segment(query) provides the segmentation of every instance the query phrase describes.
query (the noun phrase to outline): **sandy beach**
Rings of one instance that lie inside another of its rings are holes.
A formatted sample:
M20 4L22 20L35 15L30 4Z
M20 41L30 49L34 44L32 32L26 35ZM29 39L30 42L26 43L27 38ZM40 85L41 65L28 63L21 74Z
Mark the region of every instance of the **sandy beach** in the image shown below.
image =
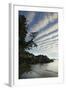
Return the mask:
M32 70L31 71L27 73L25 72L22 76L22 78L40 78L44 77L42 78L49 77L58 77L58 60L55 60L54 62L47 64L40 65L42 64L32 65L31 68Z

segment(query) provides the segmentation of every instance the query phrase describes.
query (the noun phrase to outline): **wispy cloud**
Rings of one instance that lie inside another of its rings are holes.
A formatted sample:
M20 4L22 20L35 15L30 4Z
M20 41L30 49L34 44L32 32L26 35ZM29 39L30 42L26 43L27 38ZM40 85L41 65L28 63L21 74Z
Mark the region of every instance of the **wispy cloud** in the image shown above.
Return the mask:
M53 38L46 41L44 41L37 44L39 45L44 45L52 43L56 42L54 41L58 41L58 40L57 36L56 38L53 39Z
M29 12L27 16L27 23L30 24L33 20L36 14L35 12Z
M56 35L52 35L51 37L48 37L43 40L36 42L39 43L50 40L57 38L58 38L58 34L56 32Z
M58 19L58 14L56 13L48 13L47 18L48 16L49 22L53 22L54 20Z
M48 25L50 23L57 19L58 17L57 13L47 13L46 17L45 15L41 20L38 20L40 21L33 25L33 27L31 29L32 32L36 32Z
M56 31L54 30L58 30L58 24L55 24L49 28L38 35L35 39L35 41L38 40L43 37L49 34L50 33Z

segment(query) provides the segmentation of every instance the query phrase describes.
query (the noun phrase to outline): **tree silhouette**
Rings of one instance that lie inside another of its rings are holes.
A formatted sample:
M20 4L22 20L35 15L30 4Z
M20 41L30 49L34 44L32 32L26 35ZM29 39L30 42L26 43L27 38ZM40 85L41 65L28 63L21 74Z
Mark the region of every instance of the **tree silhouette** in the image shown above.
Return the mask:
M30 65L28 64L27 63L28 60L25 59L27 58L28 59L29 58L30 54L31 53L29 53L25 50L28 49L32 48L32 46L38 46L34 43L33 39L35 38L36 34L37 33L31 33L30 36L30 40L28 41L25 40L26 36L28 32L26 31L28 30L27 23L26 19L24 15L19 15L19 78L22 76L20 75L26 71L29 71L30 69ZM24 62L23 63L23 61L24 61Z
M27 49L29 49L33 46L38 46L34 43L33 39L35 38L36 34L37 33L32 33L30 34L31 40L27 42L26 41L25 39L28 32L27 31L28 28L27 25L26 19L24 15L19 15L19 49L22 53L23 52Z

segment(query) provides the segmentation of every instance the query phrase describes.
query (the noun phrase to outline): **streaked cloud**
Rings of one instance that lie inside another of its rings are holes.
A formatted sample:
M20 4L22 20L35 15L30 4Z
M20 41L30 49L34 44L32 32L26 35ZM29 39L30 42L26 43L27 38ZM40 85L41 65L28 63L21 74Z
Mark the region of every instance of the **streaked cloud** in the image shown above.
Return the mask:
M43 20L41 20L32 26L31 30L32 32L36 32L48 25L48 24L52 22L58 18L58 15L56 13L52 14L53 13L46 13L48 14L41 19Z
M36 40L45 35L54 31L58 29L58 24L57 23L55 24L49 28L38 35L35 39Z
M36 44L41 45L46 45L51 43L55 43L53 42L58 41L58 40L57 36L55 39L51 39L46 41L44 41Z
M45 41L54 39L58 38L58 34L52 36L51 34L51 37L47 37L47 38L37 42L38 43L44 42Z
M26 19L27 19L27 23L29 24L28 34L26 36L26 41L28 41L32 38L30 38L30 34L33 32L38 32L38 35L35 37L34 42L39 46L35 47L31 48L33 49L28 50L29 52L34 54L37 55L41 54L46 55L52 58L58 58L58 13L54 12L37 12L27 11L26 13L26 11L20 14L23 15L21 14L25 15Z

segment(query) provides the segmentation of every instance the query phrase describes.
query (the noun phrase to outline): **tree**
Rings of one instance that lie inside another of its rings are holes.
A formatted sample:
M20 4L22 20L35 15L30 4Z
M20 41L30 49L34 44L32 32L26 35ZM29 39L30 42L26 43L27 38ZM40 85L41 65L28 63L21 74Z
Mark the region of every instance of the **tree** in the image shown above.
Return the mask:
M30 70L30 66L31 65L27 64L27 60L25 60L29 58L30 60L29 55L30 57L30 53L29 53L25 50L28 49L32 48L33 44L34 46L38 46L34 43L33 39L35 38L36 34L37 33L31 33L30 35L30 39L31 37L30 41L26 42L25 37L26 39L27 32L28 34L27 29L28 29L26 19L24 15L19 15L19 78L22 76L20 75L26 71L29 71Z
M27 24L26 19L24 15L19 15L19 50L23 52L24 51L27 49L30 49L33 45L36 46L37 46L35 42L33 41L34 37L35 39L36 33L31 33L30 38L31 36L31 40L27 42L26 43L25 38L28 32L27 31L28 27L27 29Z

